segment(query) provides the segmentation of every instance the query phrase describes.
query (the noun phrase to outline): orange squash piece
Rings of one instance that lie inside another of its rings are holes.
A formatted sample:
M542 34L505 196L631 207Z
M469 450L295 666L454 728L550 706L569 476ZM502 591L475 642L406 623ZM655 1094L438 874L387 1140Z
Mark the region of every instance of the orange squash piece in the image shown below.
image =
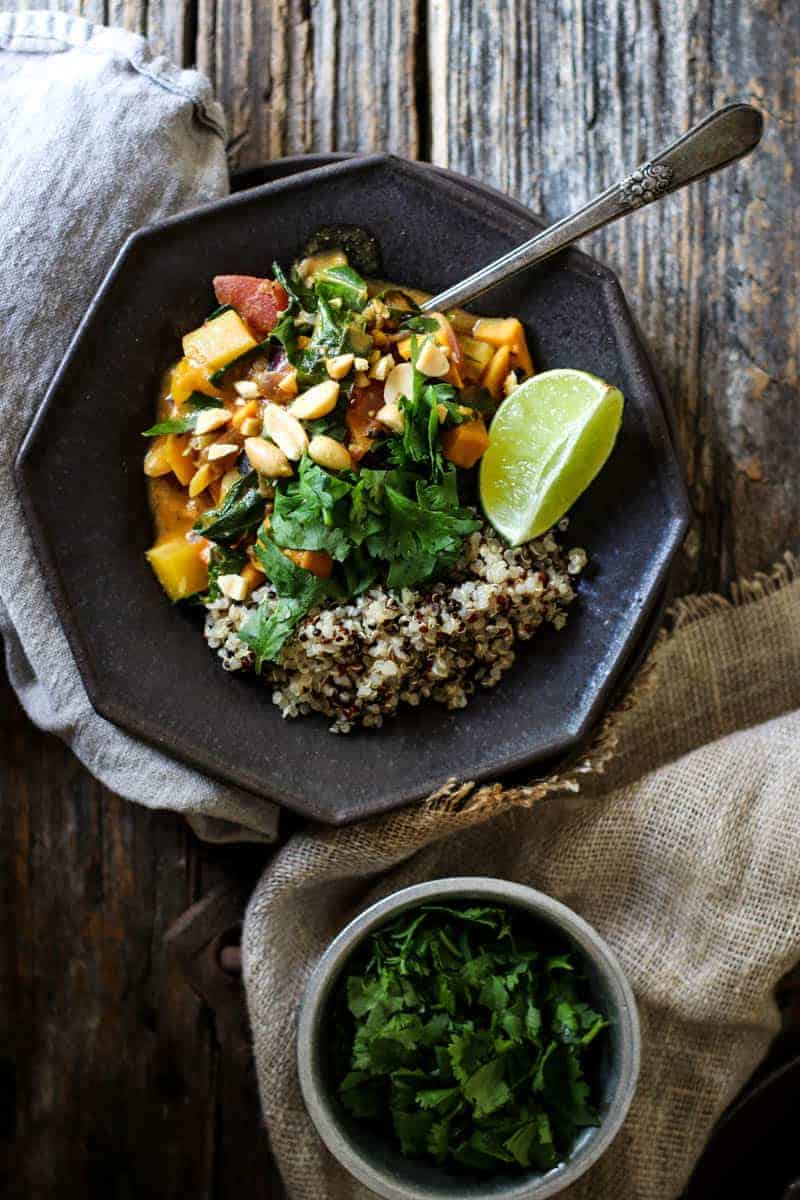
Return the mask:
M235 409L231 418L231 424L234 429L239 429L244 421L257 415L259 410L259 404L257 400L252 400Z
M309 571L320 578L325 579L330 578L333 568L333 560L327 551L299 550L284 549L283 553L302 569Z
M147 552L146 556L155 574L170 599L174 602L184 599L198 592L204 591L208 585L208 569L203 557L203 542L189 542L182 535L158 543Z
M190 438L189 434L173 434L168 436L165 451L166 456L172 470L176 477L183 486L188 486L195 472L192 455L184 455L184 451L187 449Z
M168 438L162 435L154 439L153 443L149 446L144 459L144 474L152 479L168 474L172 468L167 455L167 448Z
M190 362L188 358L182 358L173 369L170 381L170 390L174 403L179 406L185 402L194 391L216 398L221 397L221 392L209 382L207 369Z
M263 585L265 579L264 574L253 565L253 563L248 561L241 569L240 574L246 583L248 596L257 588Z
M455 465L464 469L472 469L489 446L488 432L482 418L453 426L442 433L442 443L444 456Z
M493 400L497 401L502 397L504 380L511 369L511 352L509 346L503 345L496 350L484 374L482 381L483 385L490 393Z
M527 375L533 374L533 366L527 345L524 328L517 318L477 318L473 328L473 337L487 342L496 347L507 346L511 354L513 367L518 367Z

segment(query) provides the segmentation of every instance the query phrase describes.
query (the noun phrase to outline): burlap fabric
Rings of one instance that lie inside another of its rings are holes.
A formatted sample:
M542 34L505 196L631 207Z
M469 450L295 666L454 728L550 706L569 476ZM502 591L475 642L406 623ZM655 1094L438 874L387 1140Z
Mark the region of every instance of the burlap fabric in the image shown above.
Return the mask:
M291 1197L297 1200L342 1200L369 1195L330 1158L309 1123L300 1097L295 1068L295 1015L307 976L327 942L352 916L379 897L407 884L451 874L488 874L531 884L565 901L596 926L615 948L635 990L643 1024L643 1063L639 1089L625 1127L607 1154L568 1194L577 1200L666 1200L680 1193L713 1123L762 1056L778 1023L773 986L800 957L800 585L795 562L788 560L771 574L735 589L733 602L707 596L682 602L631 696L605 723L584 762L568 774L521 789L454 787L413 809L341 830L310 830L294 836L275 858L251 899L243 933L245 974L261 1093L271 1141Z

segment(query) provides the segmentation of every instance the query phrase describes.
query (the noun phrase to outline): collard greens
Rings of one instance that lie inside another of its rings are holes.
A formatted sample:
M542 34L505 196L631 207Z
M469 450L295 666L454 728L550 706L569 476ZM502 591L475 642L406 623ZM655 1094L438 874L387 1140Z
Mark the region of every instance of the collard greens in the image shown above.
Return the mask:
M570 953L543 932L532 938L524 916L498 906L431 905L411 910L371 936L338 990L331 1013L333 1070L342 1104L356 1117L396 1138L405 1155L490 1172L528 1168L550 1169L567 1155L580 1128L598 1123L592 1100L592 1070L596 1066L598 1038L608 1023L591 1005L588 987Z

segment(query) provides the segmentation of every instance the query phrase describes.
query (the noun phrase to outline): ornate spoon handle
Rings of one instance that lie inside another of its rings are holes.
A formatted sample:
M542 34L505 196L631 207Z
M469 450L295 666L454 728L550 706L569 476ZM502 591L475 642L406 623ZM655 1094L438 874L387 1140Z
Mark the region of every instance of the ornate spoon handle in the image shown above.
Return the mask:
M552 225L533 238L422 305L424 311L442 310L466 305L491 287L554 254L585 235L636 209L730 164L754 149L763 134L762 114L750 105L735 103L713 112L654 158L568 216Z

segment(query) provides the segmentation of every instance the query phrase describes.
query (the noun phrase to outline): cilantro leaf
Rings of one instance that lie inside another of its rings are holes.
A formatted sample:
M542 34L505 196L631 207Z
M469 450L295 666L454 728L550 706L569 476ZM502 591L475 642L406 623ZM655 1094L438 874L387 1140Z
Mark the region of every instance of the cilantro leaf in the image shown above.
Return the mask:
M459 1034L450 1042L449 1049L453 1073L458 1081L465 1086L481 1062L491 1053L492 1045L491 1040L487 1033L477 1033L470 1029L466 1029L463 1033Z
M536 1166L542 1169L548 1169L557 1164L558 1158L554 1151L552 1131L546 1113L542 1112L533 1119L520 1125L504 1144L506 1148L520 1165L524 1167Z
M392 1113L394 1129L400 1142L402 1152L408 1156L422 1155L425 1151L429 1135L435 1121L435 1115L425 1111L412 1113L396 1110Z
M157 423L141 433L143 437L153 437L170 434L181 434L193 430L196 422L196 415L190 415L186 417L169 418Z
M444 1117L432 1125L428 1135L427 1150L437 1164L441 1165L445 1162L450 1148L451 1126L451 1117Z
M435 333L438 329L438 323L435 319L419 315L421 316L410 316L406 319L402 320L401 329L419 333Z
M221 402L196 391L185 400L183 407L193 410L184 416L166 419L143 431L142 436L153 437L168 434L180 434L194 430L200 409L218 408Z
M276 492L273 512L271 519L270 533L277 545L287 548L311 550L326 550L335 560L343 561L353 546L349 528L349 498L353 490L350 482L316 465L307 455L301 462L298 478Z
M195 410L212 409L220 407L220 400L206 395L198 391L193 391L190 395L184 402L183 406Z
M464 538L481 526L470 510L453 506L451 490L446 486L416 482L416 498L412 499L400 490L403 482L395 473L390 473L385 488L385 501L388 520L384 528L366 538L370 554L389 560L388 584L390 588L410 587L430 579L448 569L459 555Z
M363 1071L353 1071L348 1074L340 1085L340 1093L343 1104L354 1116L368 1118L372 1116L385 1106L386 1087L382 1081Z
M239 630L239 637L254 653L256 673L260 672L265 662L277 660L283 647L310 608L303 600L292 597L285 597L272 604L267 600L263 600L257 609L249 613Z
M416 1093L416 1103L426 1109L441 1109L449 1107L452 1101L458 1101L462 1093L457 1086L445 1088L422 1089Z
M478 1118L488 1115L503 1107L510 1098L510 1091L505 1081L505 1064L503 1059L498 1057L478 1068L463 1087L464 1096L474 1105L474 1116Z
M239 631L239 637L254 651L256 671L260 671L266 661L276 661L283 647L307 613L326 599L338 595L338 588L334 580L325 580L299 567L283 554L269 538L257 541L255 552L270 582L278 595L277 601L268 598L263 600L257 609L249 613Z

